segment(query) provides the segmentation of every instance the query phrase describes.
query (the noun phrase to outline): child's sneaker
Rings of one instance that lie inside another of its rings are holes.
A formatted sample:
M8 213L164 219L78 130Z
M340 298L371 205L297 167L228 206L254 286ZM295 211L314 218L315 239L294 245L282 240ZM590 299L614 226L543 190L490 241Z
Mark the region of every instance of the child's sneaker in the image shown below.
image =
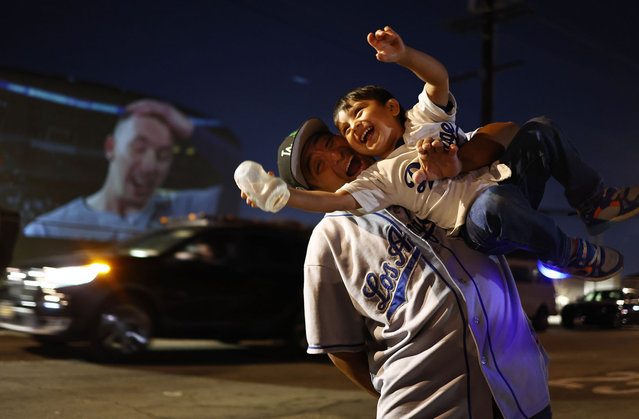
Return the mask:
M591 210L579 214L585 225L588 232L592 236L600 234L617 222L625 220L639 214L639 185L634 187L618 188L610 187L605 189L600 201Z
M577 247L576 251L566 267L559 267L551 265L547 263L541 263L550 268L568 274L575 278L592 281L602 281L613 277L620 273L624 264L624 257L616 250L606 246L601 246L593 244L583 239L575 239Z

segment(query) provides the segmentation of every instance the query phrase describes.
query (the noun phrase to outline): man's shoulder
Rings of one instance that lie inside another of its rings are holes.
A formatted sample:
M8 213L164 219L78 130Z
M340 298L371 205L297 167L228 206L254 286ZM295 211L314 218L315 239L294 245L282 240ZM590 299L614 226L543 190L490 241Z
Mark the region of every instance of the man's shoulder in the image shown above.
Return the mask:
M204 209L210 211L215 210L219 205L220 198L222 191L222 186L216 185L208 188L179 190L167 189L159 189L155 191L152 197L151 204L158 212L158 214L167 215L186 215L192 212L198 212Z
M35 221L44 221L76 219L80 214L87 213L89 210L84 201L84 197L79 197L52 210L37 217Z

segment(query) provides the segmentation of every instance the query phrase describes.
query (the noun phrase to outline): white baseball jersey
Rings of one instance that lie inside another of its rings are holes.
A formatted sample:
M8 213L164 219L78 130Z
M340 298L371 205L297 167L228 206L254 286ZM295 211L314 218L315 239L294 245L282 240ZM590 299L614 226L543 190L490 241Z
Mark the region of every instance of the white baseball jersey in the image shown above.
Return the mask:
M380 393L377 418L409 418L416 417L479 418L492 417L491 405L493 395L506 419L530 417L549 405L547 378L548 359L522 309L514 281L503 256L488 256L470 249L459 239L451 238L431 223L407 215L403 209L395 207L392 214L387 210L358 217L343 212L326 215L313 231L306 258L304 294L308 353L319 353L367 351L373 385Z
M486 189L511 176L511 168L497 162L490 166L467 172L457 177L423 182L417 185L411 177L420 167L416 150L403 144L386 158L375 163L358 175L356 179L344 185L339 189L347 192L357 201L361 208L356 214L371 213L397 204L414 212L421 218L429 219L440 227L451 231L448 233L454 236L465 222L467 211L479 194Z

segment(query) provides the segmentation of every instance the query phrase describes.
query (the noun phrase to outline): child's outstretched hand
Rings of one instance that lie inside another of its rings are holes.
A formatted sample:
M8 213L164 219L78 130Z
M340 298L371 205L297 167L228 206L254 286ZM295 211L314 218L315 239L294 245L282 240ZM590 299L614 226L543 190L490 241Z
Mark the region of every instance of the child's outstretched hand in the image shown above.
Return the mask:
M417 184L424 182L457 176L461 172L462 166L457 153L459 148L454 144L450 144L447 151L441 139L425 138L418 140L416 147L420 161L421 168L413 174L413 181Z
M406 51L406 47L400 36L391 27L387 26L383 29L379 29L373 33L369 33L367 37L368 42L377 52L376 56L377 60L384 62L397 62L403 57Z
M256 208L258 207L256 203L251 200L246 194L245 192L241 190L241 198L246 201L246 204L251 206L252 208ZM275 176L274 172L271 171L267 171L268 175L275 177Z

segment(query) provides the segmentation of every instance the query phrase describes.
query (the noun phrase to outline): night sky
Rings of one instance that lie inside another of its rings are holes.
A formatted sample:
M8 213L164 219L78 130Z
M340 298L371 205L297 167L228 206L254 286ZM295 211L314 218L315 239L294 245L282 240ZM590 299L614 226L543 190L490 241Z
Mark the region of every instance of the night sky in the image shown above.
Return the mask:
M275 152L282 139L308 117L318 116L330 124L333 104L340 95L352 87L375 83L385 86L409 109L423 85L411 72L396 65L379 63L365 39L368 32L390 24L409 45L432 54L446 65L452 80L451 88L459 104L457 123L469 132L480 124L481 89L479 77L456 81L481 68L481 40L479 31L451 32L449 23L469 17L467 0L425 1L245 1L109 1L23 2L4 5L0 16L1 66L66 76L141 92L192 108L222 122L241 138L245 158L260 161L267 169L276 170ZM525 1L531 12L496 25L495 64L521 63L495 74L495 121L511 120L521 124L533 116L544 115L556 120L577 146L585 160L601 173L608 185L639 184L638 164L639 152L635 123L639 121L639 51L636 25L639 18L639 2L632 0L590 1ZM620 248L626 256L626 273L639 271L639 218L613 228L603 235L602 242ZM560 186L550 182L542 209L569 211ZM321 217L289 209L273 216L244 207L243 216L293 218L312 224ZM586 232L576 216L556 216L568 234L586 237Z

